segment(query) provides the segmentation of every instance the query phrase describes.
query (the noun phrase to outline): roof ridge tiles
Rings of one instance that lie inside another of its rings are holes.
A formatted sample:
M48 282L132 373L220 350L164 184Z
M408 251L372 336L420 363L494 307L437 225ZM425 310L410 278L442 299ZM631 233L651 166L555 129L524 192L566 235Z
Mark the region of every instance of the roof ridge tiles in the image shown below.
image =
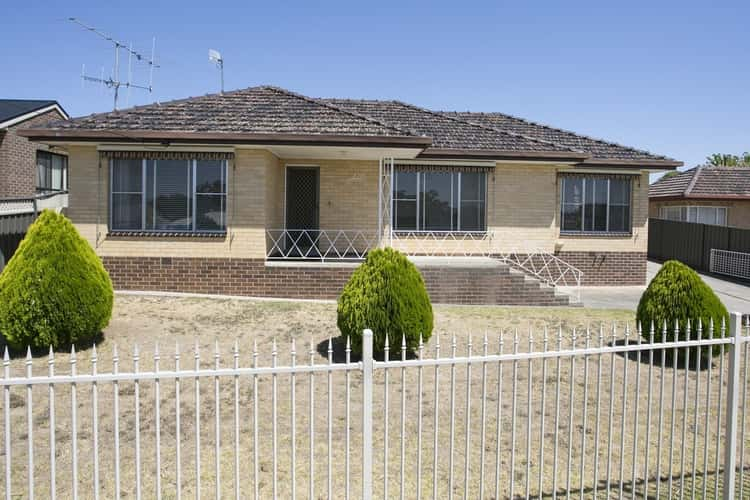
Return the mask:
M331 109L381 126L399 132L408 136L413 136L422 137L422 135L413 130L407 130L362 114L345 109L339 106L328 103L316 98L311 97L279 87L271 86L263 86L265 88L297 98L305 101L311 103Z
M580 153L585 153L584 151L576 149L560 144L542 139L535 138L515 132L504 130L452 116L445 115L439 111L435 111L408 103L396 100L393 100L394 103L422 111L430 114L436 116L462 123L471 125L476 127L511 136L512 137L519 137L534 142L542 144L547 144L573 152Z
M668 160L668 156L656 154L648 150L636 148L613 141L576 132L544 123L531 120L507 113L503 112L449 111L439 111L440 113L453 114L459 114L468 113L488 116L497 115L519 121L530 125L547 129L553 131L567 133L582 139L586 139L606 145L628 149L636 152L653 156Z
M683 194L687 198L695 186L697 182L704 167L703 166L699 166L694 169L693 175L685 190Z

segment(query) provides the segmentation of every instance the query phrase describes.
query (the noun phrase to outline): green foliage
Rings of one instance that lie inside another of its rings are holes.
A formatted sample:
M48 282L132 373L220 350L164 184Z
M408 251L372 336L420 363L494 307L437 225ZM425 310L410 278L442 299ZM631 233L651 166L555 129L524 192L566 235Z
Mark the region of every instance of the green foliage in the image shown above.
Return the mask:
M741 155L715 153L707 157L706 159L710 165L719 166L750 166L750 152L745 152Z
M651 282L641 298L637 310L637 320L642 326L642 335L648 340L650 336L650 327L653 322L655 329L654 341L658 342L680 340L687 340L687 320L691 322L690 340L698 339L698 320L702 321L703 326L702 337L709 338L709 325L712 319L715 326L714 337L720 337L722 321L728 321L728 312L712 289L706 285L697 273L689 267L676 260L666 262ZM675 340L675 321L679 323L678 336ZM665 320L667 325L666 336L662 333ZM714 349L715 354L719 349Z
M391 356L401 353L402 335L406 338L407 352L413 352L418 348L420 333L425 343L430 338L433 328L433 311L422 277L416 267L402 254L390 248L375 250L369 253L365 261L352 275L338 301L338 327L344 337L350 337L353 352L362 354L362 332L366 327L374 332L374 352L382 353L387 334Z
M81 237L73 225L65 216L45 210L29 228L26 235L0 276L0 330L11 347L19 349L29 345L33 348L52 346L56 348L74 343L85 343L94 339L109 322L113 304L113 287L110 279L100 260L86 240Z

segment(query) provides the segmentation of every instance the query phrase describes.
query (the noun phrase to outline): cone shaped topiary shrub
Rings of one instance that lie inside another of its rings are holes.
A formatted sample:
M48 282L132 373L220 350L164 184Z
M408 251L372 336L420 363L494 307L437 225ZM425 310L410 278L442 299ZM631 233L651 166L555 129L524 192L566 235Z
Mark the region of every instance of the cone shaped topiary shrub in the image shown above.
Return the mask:
M95 338L110 321L113 303L113 287L110 279L100 260L86 240L82 238L69 220L64 216L55 212L45 210L29 228L27 233L0 276L0 330L11 347L22 348L28 345L34 348L50 346L56 348L74 343L84 343Z
M637 320L642 326L642 334L648 341L650 337L650 329L653 322L655 342L687 340L687 322L690 321L690 339L699 339L698 320L702 322L703 328L701 334L703 338L709 338L709 326L712 320L715 326L713 337L720 337L722 321L728 321L728 312L718 297L694 270L678 261L672 260L666 262L650 283L641 298L637 310ZM676 340L675 337L675 321L679 326ZM715 345L714 355L721 349ZM663 330L665 320L667 326L665 335Z
M418 348L420 333L424 342L430 338L433 327L433 311L422 277L415 265L399 252L391 248L373 250L369 253L364 263L355 270L338 300L338 327L344 337L350 338L353 352L362 354L362 331L368 327L374 334L374 344L373 348L376 353L383 353L386 335L388 336L390 352L394 356L401 352L402 335L406 338L407 352L413 352Z

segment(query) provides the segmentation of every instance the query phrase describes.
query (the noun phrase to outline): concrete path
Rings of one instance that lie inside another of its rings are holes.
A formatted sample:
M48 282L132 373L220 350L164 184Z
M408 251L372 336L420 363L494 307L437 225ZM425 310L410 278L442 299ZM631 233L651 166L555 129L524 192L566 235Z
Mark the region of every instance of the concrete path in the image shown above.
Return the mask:
M582 287L581 296L584 307L604 309L605 308L635 310L646 286L637 287ZM724 280L711 276L701 274L701 278L714 290L730 312L740 312L744 314L750 314L750 286ZM652 279L661 267L661 263L649 262L647 266L648 281Z

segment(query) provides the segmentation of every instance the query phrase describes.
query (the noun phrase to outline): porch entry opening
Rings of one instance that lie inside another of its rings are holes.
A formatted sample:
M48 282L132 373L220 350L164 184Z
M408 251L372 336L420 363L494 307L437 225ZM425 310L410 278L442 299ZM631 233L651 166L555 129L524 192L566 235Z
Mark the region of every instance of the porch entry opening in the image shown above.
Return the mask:
M288 257L319 257L319 249L316 241L319 228L319 167L293 167L289 166L286 171L286 202L285 225L287 232L285 246L293 251Z

